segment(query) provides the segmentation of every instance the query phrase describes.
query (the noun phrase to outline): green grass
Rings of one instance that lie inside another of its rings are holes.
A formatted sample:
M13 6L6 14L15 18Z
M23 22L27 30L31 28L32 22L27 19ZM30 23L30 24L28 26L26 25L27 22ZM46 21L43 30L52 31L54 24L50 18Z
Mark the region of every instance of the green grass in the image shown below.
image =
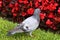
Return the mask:
M15 23L5 20L1 18L0 19L0 40L60 40L60 35L58 34L54 34L50 32L46 32L43 30L38 29L33 32L34 37L30 37L30 36L23 33L21 35L20 33L10 36L6 36L8 30L12 29L13 28L18 24L16 23Z

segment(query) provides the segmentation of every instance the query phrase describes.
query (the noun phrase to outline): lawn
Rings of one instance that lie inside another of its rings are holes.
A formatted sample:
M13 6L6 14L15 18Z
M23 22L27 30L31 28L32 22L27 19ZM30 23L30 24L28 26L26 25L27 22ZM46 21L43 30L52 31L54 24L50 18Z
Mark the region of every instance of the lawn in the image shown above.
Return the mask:
M43 30L38 29L33 32L34 37L30 37L30 36L23 33L21 35L20 33L10 36L6 36L6 35L8 31L9 30L13 28L18 24L16 23L15 23L5 20L1 18L0 19L0 40L60 40L60 35L58 34L54 34L48 31L49 32L46 32Z

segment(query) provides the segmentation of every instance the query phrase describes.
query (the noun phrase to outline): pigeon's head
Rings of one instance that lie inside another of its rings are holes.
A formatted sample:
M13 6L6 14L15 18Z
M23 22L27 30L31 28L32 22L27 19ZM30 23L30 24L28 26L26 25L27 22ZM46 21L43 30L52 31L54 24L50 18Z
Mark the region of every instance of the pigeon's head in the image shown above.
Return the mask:
M40 14L41 10L38 8L36 9L35 10L33 16L34 18L38 20L39 23L40 21Z
M20 27L20 25L19 25L13 29L9 31L8 32L7 36L10 36L16 33L20 33L24 32Z
M34 15L39 15L41 11L38 7L36 10L35 8Z

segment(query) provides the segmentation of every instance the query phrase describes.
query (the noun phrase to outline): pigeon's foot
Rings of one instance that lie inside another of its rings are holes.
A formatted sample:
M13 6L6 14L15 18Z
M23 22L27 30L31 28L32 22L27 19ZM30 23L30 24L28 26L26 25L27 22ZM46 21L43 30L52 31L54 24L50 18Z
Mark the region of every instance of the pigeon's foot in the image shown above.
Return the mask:
M32 32L30 32L30 37L34 37L32 34Z
M30 35L30 37L35 37L32 35Z

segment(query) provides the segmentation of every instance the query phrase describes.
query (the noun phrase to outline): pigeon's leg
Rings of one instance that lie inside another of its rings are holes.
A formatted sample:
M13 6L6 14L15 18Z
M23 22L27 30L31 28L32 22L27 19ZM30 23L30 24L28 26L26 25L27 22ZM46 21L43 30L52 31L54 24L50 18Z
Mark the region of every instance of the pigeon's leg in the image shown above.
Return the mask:
M29 33L31 37L33 37L32 32Z

